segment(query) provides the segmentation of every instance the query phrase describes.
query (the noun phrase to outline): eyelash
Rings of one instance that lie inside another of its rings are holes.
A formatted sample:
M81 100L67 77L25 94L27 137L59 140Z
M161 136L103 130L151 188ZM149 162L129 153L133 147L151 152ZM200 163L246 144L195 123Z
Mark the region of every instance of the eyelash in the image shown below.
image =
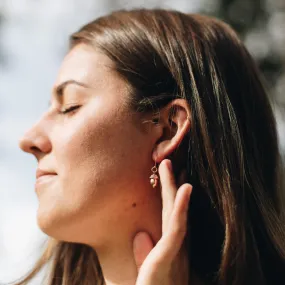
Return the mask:
M63 115L73 111L79 108L81 106L79 105L74 105L76 106L72 106L61 111L58 112Z

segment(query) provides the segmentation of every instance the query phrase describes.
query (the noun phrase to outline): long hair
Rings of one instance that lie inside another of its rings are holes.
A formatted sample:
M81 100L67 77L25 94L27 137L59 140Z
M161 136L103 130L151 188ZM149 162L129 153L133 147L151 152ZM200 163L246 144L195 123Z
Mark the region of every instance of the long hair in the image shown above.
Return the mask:
M115 70L130 87L130 99L129 104L132 111L144 114L153 114L154 123L159 123L159 110L176 98L182 98L188 101L191 112L191 129L176 152L172 154L176 178L184 167L187 171L187 181L194 186L188 214L188 228L186 238L191 269L207 284L240 285L251 284L285 284L285 239L284 218L281 200L281 165L275 120L270 102L259 72L254 61L241 41L229 25L215 18L196 14L187 14L176 11L157 9L137 9L129 11L123 10L114 12L87 24L70 37L71 48L80 43L84 43L105 54L113 61ZM17 284L23 284L35 276L44 264L50 262L48 285L103 284L104 280L99 262L95 251L86 245L57 241L51 238L41 258L29 275ZM179 163L174 162L179 153Z

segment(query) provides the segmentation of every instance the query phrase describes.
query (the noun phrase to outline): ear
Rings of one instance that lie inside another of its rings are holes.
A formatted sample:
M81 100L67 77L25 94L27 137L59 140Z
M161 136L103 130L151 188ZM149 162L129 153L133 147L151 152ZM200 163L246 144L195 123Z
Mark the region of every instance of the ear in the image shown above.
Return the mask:
M172 154L179 146L183 139L187 134L190 130L191 122L191 115L189 106L188 102L184 99L176 99L172 101L160 111L160 116L158 126L156 127L161 128L160 136L157 140L154 148L152 156L153 160L159 163L164 159Z

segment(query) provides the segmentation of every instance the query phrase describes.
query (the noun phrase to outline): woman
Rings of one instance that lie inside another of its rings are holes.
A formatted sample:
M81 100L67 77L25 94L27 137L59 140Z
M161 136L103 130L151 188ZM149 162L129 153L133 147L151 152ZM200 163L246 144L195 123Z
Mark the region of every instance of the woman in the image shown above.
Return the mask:
M63 62L55 85L50 108L22 139L20 145L23 150L34 155L38 162L36 189L39 201L37 217L39 226L50 238L46 249L31 273L18 284L23 284L33 278L45 263L49 264L49 285L98 284L135 284L143 285L166 284L235 284L285 284L285 234L281 198L281 172L275 121L271 107L255 63L233 30L222 21L201 15L189 15L174 11L141 9L129 11L118 11L89 23L71 36L71 47ZM190 192L191 202L188 208Z

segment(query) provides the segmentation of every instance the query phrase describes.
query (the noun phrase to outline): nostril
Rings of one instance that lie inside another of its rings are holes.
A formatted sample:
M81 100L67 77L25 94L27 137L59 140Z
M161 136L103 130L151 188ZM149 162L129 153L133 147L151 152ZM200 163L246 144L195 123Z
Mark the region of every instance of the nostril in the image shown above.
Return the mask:
M39 150L36 146L32 146L31 145L30 150L34 151L38 151Z
M30 148L30 152L33 153L39 152L41 150L39 148L35 146L31 146Z

